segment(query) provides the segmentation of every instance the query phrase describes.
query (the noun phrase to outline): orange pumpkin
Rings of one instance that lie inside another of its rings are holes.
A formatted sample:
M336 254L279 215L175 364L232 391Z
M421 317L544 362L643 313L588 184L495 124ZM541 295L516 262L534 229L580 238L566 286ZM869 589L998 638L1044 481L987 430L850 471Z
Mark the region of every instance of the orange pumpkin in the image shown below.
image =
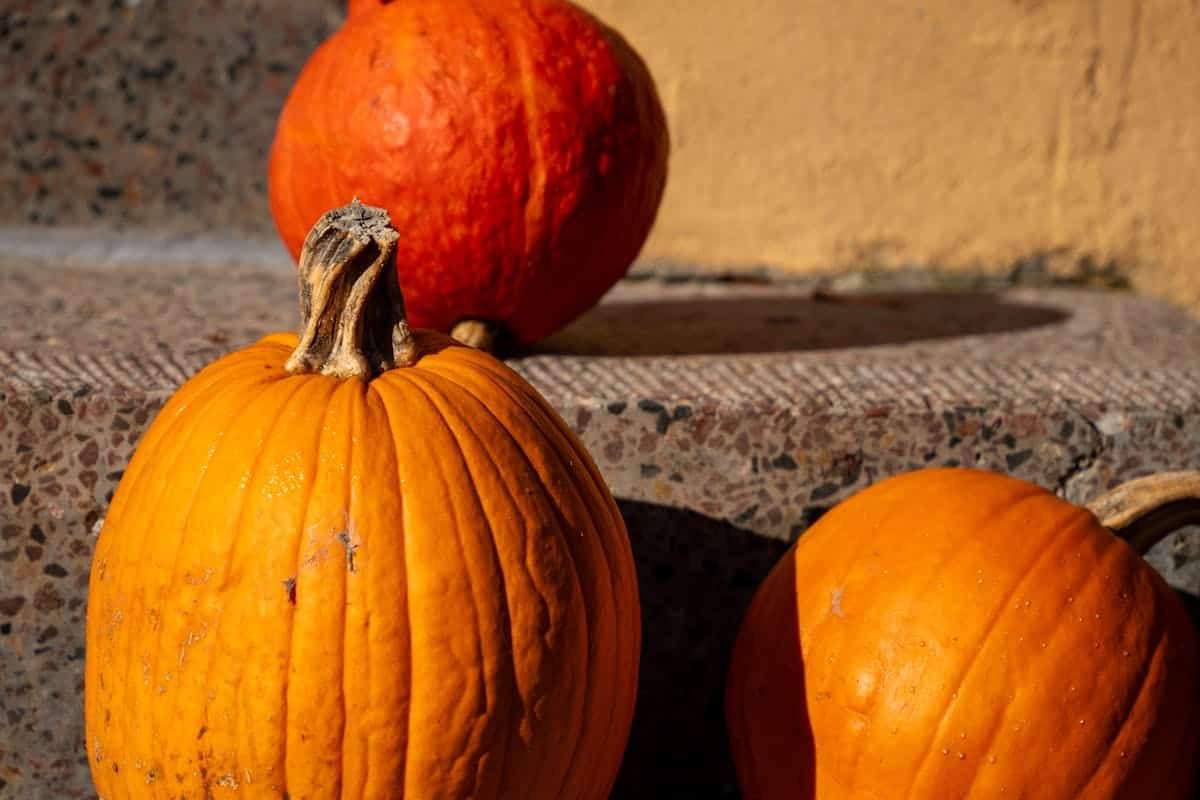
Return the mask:
M351 0L347 22L311 56L293 87L280 116L270 156L269 185L272 215L284 244L296 256L309 228L324 210L352 195L388 210L405 237L398 245L398 265L412 323L485 345L497 334L525 343L544 337L593 305L628 270L652 227L665 185L668 149L666 121L651 76L641 59L618 33L566 0Z
M565 424L529 384L492 357L434 333L407 328L393 269L397 235L381 210L352 205L323 216L307 239L301 262L303 335L276 334L211 364L177 391L147 431L116 493L95 550L87 618L86 749L98 793L108 800L124 798L604 798L615 777L632 720L640 642L639 609L633 561L622 519L593 462Z
M744 621L733 655L726 696L727 721L739 779L746 799L1045 798L1188 798L1195 779L1200 712L1198 642L1183 604L1159 575L1091 513L1026 482L964 468L917 471L881 482L832 509L803 535L761 586ZM1104 520L1146 548L1176 522L1181 500L1200 489L1197 476L1178 476L1131 484L1092 506Z

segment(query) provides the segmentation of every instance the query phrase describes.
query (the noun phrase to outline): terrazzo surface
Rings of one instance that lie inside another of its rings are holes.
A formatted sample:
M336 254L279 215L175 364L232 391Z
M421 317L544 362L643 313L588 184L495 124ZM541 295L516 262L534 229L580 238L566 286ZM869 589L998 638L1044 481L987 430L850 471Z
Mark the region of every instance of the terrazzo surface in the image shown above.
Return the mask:
M508 362L536 385L580 434L618 498L633 542L644 609L645 644L637 720L616 797L736 797L721 717L721 688L736 627L754 589L791 540L840 499L888 475L927 465L963 464L1002 470L1083 501L1121 480L1159 470L1200 468L1200 323L1160 302L1124 294L1062 290L1036 292L816 294L804 287L647 279L624 282L596 309L533 352L514 354ZM268 331L294 327L294 276L288 269L74 269L40 263L0 264L0 625L0 798L92 797L81 737L83 621L88 571L98 521L140 434L175 387L205 362ZM1181 532L1157 546L1150 560L1177 588L1200 595L1200 536Z
M227 230L269 230L265 182L267 153L286 93L310 52L342 23L345 3L332 0L291 4L282 0L246 0L238 2L169 3L164 0L54 0L9 0L0 12L0 135L8 151L0 162L0 223L11 224L107 226L151 223L188 231L220 226Z

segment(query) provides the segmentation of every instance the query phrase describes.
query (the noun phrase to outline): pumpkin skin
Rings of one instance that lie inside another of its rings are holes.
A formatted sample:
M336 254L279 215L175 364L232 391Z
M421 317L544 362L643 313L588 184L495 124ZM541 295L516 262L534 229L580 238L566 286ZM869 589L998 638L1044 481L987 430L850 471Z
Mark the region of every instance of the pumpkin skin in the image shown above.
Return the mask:
M521 344L545 337L590 307L627 271L651 229L665 185L668 145L666 122L652 79L640 58L617 33L565 0L429 0L385 3L356 0L344 25L312 55L294 85L279 119L269 161L269 203L280 237L295 257L310 226L324 210L352 196L388 210L402 236L397 260L412 325L446 332L464 318L487 321Z
M902 475L874 485L827 512L789 551L760 588L745 618L732 659L725 702L729 735L743 795L754 798L1190 798L1195 775L1200 713L1198 639L1180 599L1134 551L1100 524L1092 514L1026 482L968 469L931 469Z
M180 388L152 423L119 485L96 547L87 619L86 704L87 750L98 794L108 800L123 798L603 798L615 778L632 718L641 637L635 572L623 522L592 461L563 421L525 381L492 357L432 332L414 331L419 361L365 381L283 371L297 336L277 334L211 364Z

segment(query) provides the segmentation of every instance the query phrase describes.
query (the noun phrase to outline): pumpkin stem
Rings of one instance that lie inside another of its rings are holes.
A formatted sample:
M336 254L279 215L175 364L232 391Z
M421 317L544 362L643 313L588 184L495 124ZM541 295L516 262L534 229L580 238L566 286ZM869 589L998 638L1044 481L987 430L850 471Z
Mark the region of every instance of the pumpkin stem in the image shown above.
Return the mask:
M391 227L388 212L383 209L363 205L356 198L348 205L326 212L307 234L299 260L299 277L301 300L301 332L298 344L284 367L291 374L316 372L334 377L369 379L395 366L408 366L416 360L416 345L407 322L395 264L398 233Z
M1179 528L1200 523L1200 472L1187 471L1157 474L1135 479L1120 485L1092 501L1087 507L1103 525L1125 540L1140 554L1145 554L1158 542Z
M498 323L476 319L463 319L456 323L450 331L451 337L462 343L493 354L502 335L504 330Z

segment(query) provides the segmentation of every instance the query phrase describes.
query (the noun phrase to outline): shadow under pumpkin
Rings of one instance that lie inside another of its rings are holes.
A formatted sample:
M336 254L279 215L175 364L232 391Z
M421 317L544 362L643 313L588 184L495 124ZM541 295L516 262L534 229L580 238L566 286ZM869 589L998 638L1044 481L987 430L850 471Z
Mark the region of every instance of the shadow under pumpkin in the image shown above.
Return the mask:
M759 584L788 548L787 543L757 535L699 513L637 501L618 500L630 537L637 569L642 608L643 636L637 706L629 743L612 796L613 800L628 798L676 798L739 797L724 721L724 690L732 648L743 616Z
M994 293L969 291L907 292L771 297L758 296L657 298L601 303L555 334L524 350L523 354L630 356L671 356L713 353L734 354L818 351L898 345L984 335L1014 333L1063 323L1070 319L1070 313L1054 306L1019 302Z

